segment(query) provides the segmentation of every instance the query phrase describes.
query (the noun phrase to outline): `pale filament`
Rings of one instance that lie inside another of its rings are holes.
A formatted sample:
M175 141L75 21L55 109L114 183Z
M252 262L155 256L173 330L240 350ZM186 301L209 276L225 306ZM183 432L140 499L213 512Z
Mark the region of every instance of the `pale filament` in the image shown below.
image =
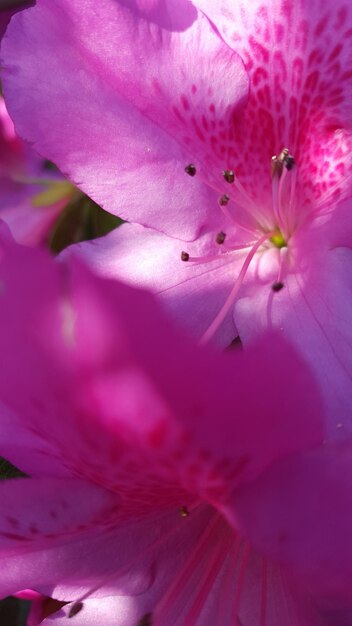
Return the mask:
M221 325L236 299L244 279L249 266L257 250L269 239L274 235L274 231L265 234L256 242L248 254L243 264L239 274L228 297L223 306L211 324L203 335L199 344L203 345L209 341Z
M279 268L276 283L280 283L282 282L284 261L286 257L287 253L288 250L286 246L279 250Z
M253 229L247 228L247 227L240 224L235 218L230 211L227 205L220 205L220 207L225 216L237 227L249 233L253 236ZM259 224L256 230L260 231Z
M199 263L200 264L214 261L229 256L234 252L247 249L254 245L256 242L251 242L246 244L232 247L226 250L222 251L215 255L202 256L196 257L189 256L186 262L191 262L195 264Z
M297 168L293 168L293 169L290 173L290 183L291 185L290 190L290 194L289 203L286 214L286 221L288 233L285 234L291 233L294 227L294 220L295 202L295 198L297 178Z
M288 175L288 170L284 165L283 169L282 174L279 180L278 189L278 212L280 221L278 225L279 225L280 229L283 234L288 235L285 231L285 222L284 217L286 217L286 213L287 212L283 213L283 195L284 185Z

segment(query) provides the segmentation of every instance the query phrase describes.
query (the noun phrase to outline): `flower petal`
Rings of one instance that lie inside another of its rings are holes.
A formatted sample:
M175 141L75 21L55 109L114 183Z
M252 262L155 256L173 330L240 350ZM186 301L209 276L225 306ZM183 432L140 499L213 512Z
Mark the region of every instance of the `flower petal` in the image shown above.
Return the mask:
M239 118L236 128L236 143L233 147L234 167L246 188L264 209L270 211L271 199L270 158L287 146L294 156L300 174L298 180L300 195L297 202L300 211L312 202L324 201L326 195L349 193L348 178L352 175L350 95L352 86L352 6L345 0L329 3L324 0L298 0L294 2L283 0L251 0L251 2L226 0L195 0L195 4L211 19L226 41L243 59L250 78L250 96L245 115Z
M77 539L98 527L102 528L113 512L116 518L119 501L117 497L90 484L74 479L26 479L3 480L0 484L1 515L0 522L0 551L4 568L0 583L0 593L4 596L22 589L35 586L35 582L50 586L60 570L65 567L63 559L61 563L50 558L50 550L55 548L65 554L70 555Z
M80 0L40 0L35 8L13 18L3 43L4 83L8 105L19 134L34 144L38 151L55 162L63 172L106 209L129 219L190 240L213 221L216 195L196 177L190 179L183 170L188 164L209 158L214 162L214 152L211 141L212 126L223 125L246 100L248 85L242 62L220 39L203 16L186 0L176 3L165 0L155 12L147 13L134 4L112 0L86 0L83 8ZM216 161L216 175L222 183L223 156ZM171 17L165 21L164 9Z
M352 337L349 311L352 305L352 288L351 284L352 250L345 248L337 248L329 251L312 254L312 258L299 247L296 252L301 259L295 272L289 272L284 280L285 286L280 292L274 293L270 287L276 279L269 266L267 274L261 273L260 265L255 269L246 294L235 304L235 324L244 343L249 342L267 327L280 329L283 335L295 345L312 369L323 393L326 411L328 433L330 438L345 437L351 433L352 425Z
M125 224L102 238L74 245L64 251L61 256L65 258L72 254L81 258L95 271L105 277L121 279L136 287L147 288L158 294L160 300L178 325L191 333L196 339L200 339L216 316L231 289L235 279L237 266L233 255L219 255L219 249L212 236L205 235L185 248L192 257L215 256L215 261L203 263L181 261L181 252L185 246L182 242L152 230L136 225ZM226 348L237 335L232 318L232 312L229 312L226 322L222 325L216 336L216 343Z
M352 547L350 539L350 531L352 520L351 472L352 458L352 445L350 441L346 443L330 444L315 451L303 452L275 464L256 481L238 490L234 496L235 521L260 552L291 569L324 609L344 609L352 604Z
M38 445L44 456L52 457L71 473L123 494L126 515L134 515L137 504L140 516L156 507L185 504L196 496L220 503L233 485L258 473L277 457L322 440L320 400L308 370L286 343L271 334L246 353L219 354L211 349L200 349L174 329L151 296L120 283L96 278L74 258L68 263L56 264L39 251L13 246L0 265L0 280L3 286L0 314L0 342L5 375L0 378L0 400L14 416L14 434L19 430L21 444L28 432L28 446ZM12 461L11 444L8 436L5 456ZM14 436L14 454L19 458ZM38 455L33 468L38 473ZM165 489L156 489L156 484L164 484Z

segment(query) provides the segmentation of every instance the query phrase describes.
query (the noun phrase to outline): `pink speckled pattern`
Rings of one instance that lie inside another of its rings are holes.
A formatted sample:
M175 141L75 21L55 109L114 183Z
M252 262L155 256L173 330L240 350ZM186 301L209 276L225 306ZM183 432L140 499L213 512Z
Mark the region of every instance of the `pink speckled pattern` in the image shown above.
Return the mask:
M295 211L305 213L316 209L321 204L330 203L348 193L352 170L350 154L352 146L350 134L351 124L350 100L352 85L352 6L346 1L327 3L323 0L273 0L265 3L255 0L249 3L197 0L196 4L213 20L227 42L243 59L250 78L250 95L246 112L228 132L234 134L235 140L228 148L228 153L241 180L249 192L264 209L270 210L271 200L270 162L271 156L287 146L296 159L298 174Z

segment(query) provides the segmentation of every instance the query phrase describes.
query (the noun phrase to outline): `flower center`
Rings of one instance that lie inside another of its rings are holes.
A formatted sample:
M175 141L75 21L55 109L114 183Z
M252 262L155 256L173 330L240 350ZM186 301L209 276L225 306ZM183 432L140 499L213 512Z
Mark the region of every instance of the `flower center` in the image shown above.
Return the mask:
M272 194L272 204L270 213L265 213L251 198L232 169L223 170L221 174L223 180L231 187L229 193L222 193L219 198L218 203L220 209L232 226L236 236L242 231L246 232L249 237L250 241L238 245L228 244L228 233L221 231L214 236L214 244L217 248L214 253L199 257L192 256L186 251L181 251L181 258L182 262L205 263L226 257L240 250L248 250L242 266L231 291L220 311L202 337L201 343L207 342L219 328L236 300L250 264L256 253L262 248L276 247L280 252L280 258L277 278L272 287L274 293L280 292L284 285L282 281L283 261L290 237L298 225L294 207L296 181L295 161L288 148L284 148L278 156L273 156L271 162ZM198 173L195 164L190 164L185 167L186 173L193 178ZM219 190L220 184L215 187Z
M278 228L270 238L270 242L274 244L274 246L278 248L279 249L283 248L287 246L287 243L283 235L279 229Z

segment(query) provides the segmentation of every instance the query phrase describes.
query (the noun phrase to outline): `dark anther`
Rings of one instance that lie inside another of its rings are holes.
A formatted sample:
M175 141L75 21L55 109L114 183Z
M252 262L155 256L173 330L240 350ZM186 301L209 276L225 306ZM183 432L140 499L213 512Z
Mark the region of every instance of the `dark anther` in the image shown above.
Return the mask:
M271 162L271 173L272 177L277 176L281 178L282 173L283 169L283 165L282 162L279 157L275 156L273 156Z
M225 206L229 203L230 199L230 198L226 193L219 198L219 202L220 206Z
M288 171L292 170L295 164L295 160L293 156L291 155L287 155L284 159L284 163Z
M189 516L190 513L189 512L188 508L186 506L182 506L179 510L180 516L184 518Z
M227 234L222 231L218 233L216 237L216 243L219 244L223 244L225 240Z
M231 350L229 351L236 350L242 350L243 348L243 346L241 340L239 336L236 337L236 338L232 340L232 342L224 349L227 350Z
M233 170L224 170L222 173L224 178L226 182L231 183L233 183L235 179L235 174Z
M275 292L279 292L284 286L284 283L280 282L275 282L272 286L272 290Z
M293 156L289 152L288 148L284 148L278 156L272 156L272 176L277 175L280 179L283 169L284 165L288 171L292 170L295 164L295 160Z
M185 262L187 262L189 259L189 253L188 253L184 251L182 251L181 254L181 260Z
M192 177L196 175L196 168L194 164L189 164L189 165L185 167L185 171L188 175L192 176Z
M147 613L138 621L137 626L152 626L152 613Z
M78 614L83 608L83 603L81 602L77 602L79 603L74 603L70 609L68 614L68 618L71 618Z

